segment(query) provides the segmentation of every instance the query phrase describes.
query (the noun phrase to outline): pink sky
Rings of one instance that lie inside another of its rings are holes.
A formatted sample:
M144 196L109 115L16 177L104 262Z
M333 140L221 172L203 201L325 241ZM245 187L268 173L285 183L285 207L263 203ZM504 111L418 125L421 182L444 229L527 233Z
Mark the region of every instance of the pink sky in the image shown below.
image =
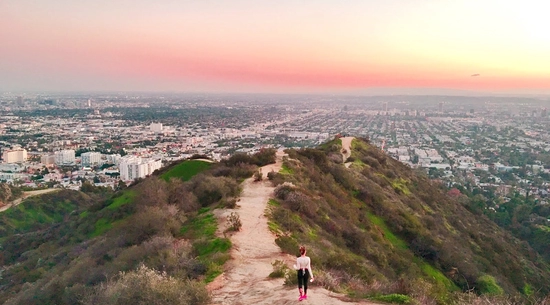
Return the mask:
M491 0L440 1L436 0L386 1L278 1L269 5L250 0L239 0L224 2L211 0L191 1L99 0L86 2L63 0L5 0L0 2L0 90L101 90L283 92L332 92L383 87L420 88L444 88L491 92L517 92L550 93L550 19L545 15L550 7L541 1L528 0L521 3Z

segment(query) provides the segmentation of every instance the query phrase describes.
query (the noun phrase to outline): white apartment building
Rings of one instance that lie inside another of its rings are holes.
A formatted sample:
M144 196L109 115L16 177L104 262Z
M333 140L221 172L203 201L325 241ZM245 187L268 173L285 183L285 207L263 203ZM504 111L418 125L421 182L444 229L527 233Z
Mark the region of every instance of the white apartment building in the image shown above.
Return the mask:
M157 133L159 133L163 131L163 127L162 123L151 123L150 126L150 131Z
M73 150L60 150L62 151L57 151L54 153L55 157L55 161L56 165L63 165L74 164L75 162L75 151Z
M27 152L25 149L19 148L17 149L4 151L2 157L5 163L18 163L25 162L27 159Z
M162 166L161 160L143 159L139 157L133 156L126 156L121 159L119 164L120 176L122 180L127 181L133 180L137 178L143 178L151 174Z
M98 152L87 152L81 154L81 165L86 167L90 167L96 165L101 164L101 158L102 154Z

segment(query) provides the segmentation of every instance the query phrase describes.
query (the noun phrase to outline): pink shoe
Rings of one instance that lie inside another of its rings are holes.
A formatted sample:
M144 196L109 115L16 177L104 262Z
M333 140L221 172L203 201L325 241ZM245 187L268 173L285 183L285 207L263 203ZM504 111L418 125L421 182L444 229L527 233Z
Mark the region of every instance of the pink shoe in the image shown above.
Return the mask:
M304 296L300 296L298 300L299 301L300 301L304 300Z
M307 295L304 295L303 298L303 300L307 299Z

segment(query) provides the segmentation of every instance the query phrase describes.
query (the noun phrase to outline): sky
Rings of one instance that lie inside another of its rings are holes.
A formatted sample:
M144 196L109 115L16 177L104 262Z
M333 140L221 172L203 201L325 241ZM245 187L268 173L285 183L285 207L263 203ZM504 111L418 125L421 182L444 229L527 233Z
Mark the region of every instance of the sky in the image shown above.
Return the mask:
M506 0L345 0L287 0L269 1L247 0L103 0L85 1L63 0L0 0L0 91L170 91L181 92L258 92L281 93L308 92L368 92L374 90L390 93L392 89L431 90L477 92L550 94L550 2L541 0L510 1Z

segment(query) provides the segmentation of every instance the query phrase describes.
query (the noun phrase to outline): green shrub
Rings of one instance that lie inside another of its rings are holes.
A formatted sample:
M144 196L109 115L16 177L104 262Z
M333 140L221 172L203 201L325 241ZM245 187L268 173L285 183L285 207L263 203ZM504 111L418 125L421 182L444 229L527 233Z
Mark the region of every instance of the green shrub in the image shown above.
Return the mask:
M409 304L413 301L412 300L409 296L400 294L390 294L386 295L382 295L373 297L371 297L372 300L385 302L389 303L404 304Z
M271 216L275 223L279 224L283 228L290 231L290 230L294 231L295 230L301 230L302 226L301 220L300 220L299 216L281 206L276 206L271 213Z
M253 177L255 182L258 182L263 180L263 175L261 171L261 169L259 169L254 173Z
M476 281L476 288L481 294L496 295L501 295L505 292L504 291L497 283L494 277L493 277L489 275L483 275L479 277L478 277Z
M275 189L274 193L276 198L283 200L285 200L288 195L296 189L296 187L289 183L284 183L275 188Z
M254 164L258 166L262 166L275 163L276 161L276 150L273 148L262 148L260 151L253 155Z
M289 270L290 271L286 273L284 277L284 285L291 286L296 286L298 283L297 274L296 272L292 272Z
M269 275L270 278L284 278L287 273L291 271L290 270L286 265L284 261L280 260L276 260L271 264L273 267L273 273L272 271Z
M275 243L280 247L283 252L289 254L296 255L299 249L299 246L297 241L291 237L287 236L281 236L277 238L276 237Z
M226 177L214 177L201 174L193 178L191 182L191 187L198 200L203 207L208 206L219 201L223 198L235 197L240 194L241 189L238 183L233 179Z

